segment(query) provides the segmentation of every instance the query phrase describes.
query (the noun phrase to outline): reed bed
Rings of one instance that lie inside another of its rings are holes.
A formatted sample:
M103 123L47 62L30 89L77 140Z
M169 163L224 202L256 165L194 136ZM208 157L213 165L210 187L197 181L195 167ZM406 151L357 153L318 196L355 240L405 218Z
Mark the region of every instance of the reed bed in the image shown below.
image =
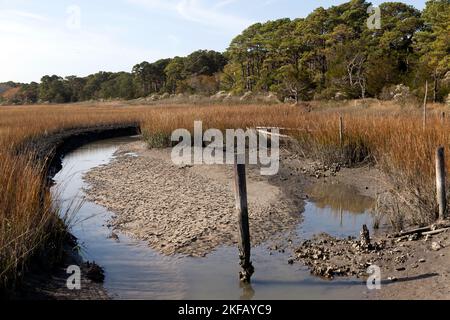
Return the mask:
M390 196L389 206L385 206L383 210L392 212L390 219L394 225L404 221L420 224L428 223L435 218L436 210L434 179L434 154L437 146L444 145L447 151L446 166L450 171L450 119L442 121L439 115L444 106L432 106L426 128L422 129L422 117L419 109L413 108L404 108L376 101L371 104L362 106L357 103L340 107L315 108L310 113L299 107L282 105L262 106L257 105L217 106L173 105L155 106L126 106L119 103L15 107L0 107L0 288L15 282L24 271L30 259L51 247L57 248L64 228L52 203L45 181L42 162L37 160L30 150L17 154L17 148L27 140L45 137L64 130L83 127L92 127L104 124L140 123L143 135L150 145L163 147L168 144L172 131L181 127L192 131L195 119L203 121L204 130L209 128L226 129L249 128L259 126L275 126L299 129L293 133L303 155L328 163L338 162L350 166L366 163L377 164L389 177L395 187ZM339 138L339 115L344 117L345 134L343 144ZM392 198L397 205L392 207Z

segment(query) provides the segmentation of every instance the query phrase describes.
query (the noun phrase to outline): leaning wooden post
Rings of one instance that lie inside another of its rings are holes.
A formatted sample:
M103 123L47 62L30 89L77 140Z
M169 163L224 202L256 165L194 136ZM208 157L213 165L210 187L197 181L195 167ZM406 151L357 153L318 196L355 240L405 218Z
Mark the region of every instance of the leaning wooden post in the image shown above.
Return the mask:
M428 89L428 81L426 81L425 88L425 94L423 106L423 130L426 130L427 114L427 107Z
M251 250L250 237L248 213L247 193L246 182L246 175L245 164L238 163L239 156L235 154L234 169L235 189L236 207L238 218L239 253L240 263L242 270L240 273L240 280L245 283L250 283L252 274L254 273L254 268L250 260Z
M339 118L339 134L340 146L342 149L343 145L344 135L344 129L343 118L341 115Z
M446 200L446 186L445 177L446 179L445 160L444 147L439 147L436 152L436 180L437 196L437 200L439 207L439 219L441 220L445 219L446 215L446 209L447 205Z

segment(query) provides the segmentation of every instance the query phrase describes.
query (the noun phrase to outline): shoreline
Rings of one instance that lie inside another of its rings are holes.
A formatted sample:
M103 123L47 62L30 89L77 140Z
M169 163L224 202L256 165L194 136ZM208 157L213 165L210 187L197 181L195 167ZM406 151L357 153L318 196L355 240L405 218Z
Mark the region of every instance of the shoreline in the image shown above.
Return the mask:
M281 217L291 225L302 220L301 213L309 196L306 192L309 186L320 183L328 183L339 182L354 187L361 195L374 197L377 193L387 189L383 175L374 167L341 168L336 173L330 168L323 168L319 162L303 159L290 152L282 152L281 166L279 175L266 179L260 178L258 168L249 168L249 202L254 204L263 201L260 190L266 190L265 194L271 195L265 205L283 200L282 211L288 207L292 214L286 215L276 211L275 217ZM370 299L419 299L424 296L439 299L447 299L450 295L445 285L438 284L448 282L449 274L442 266L446 266L449 256L450 241L447 232L431 238L396 243L392 242L384 248L391 257L381 259L386 269L382 276L383 290L369 293L365 298ZM64 269L60 265L55 271L46 271L40 275L32 270L28 272L22 291L14 299L44 300L49 299L106 299L110 298L101 284L96 284L88 281L84 283L85 291L74 294L65 290ZM220 245L236 245L232 237L219 237L220 241L213 241L213 245L205 245L194 235L180 247L181 251L177 252L177 247L164 246L156 249L165 254L178 253L195 256L204 256ZM109 171L119 162L127 158L138 159L133 153L157 152L159 162L167 156L163 150L147 150L142 141L121 147L116 158L108 165L95 168L89 172L88 176L95 172L97 180L106 172L113 173L113 177L117 179L116 169ZM257 236L253 246L272 240L277 243L276 248L283 250L292 250L292 256L304 265L309 265L297 257L298 252L291 243L287 243L286 229L281 222L277 226L279 232L263 232L267 225L254 232ZM226 177L232 182L232 171L225 172L220 169L206 170L195 166L191 167L176 168L176 172L189 171L196 177L200 176L205 179L222 180ZM348 251L350 242L342 246L341 239L331 238L324 250L330 250L331 245ZM65 251L68 255L63 265L73 264L73 261L80 261L78 255L74 255L72 250L66 246ZM318 235L317 240L311 239L312 247L323 246L324 236ZM372 241L386 241L388 235L376 235ZM416 258L411 268L396 265L411 262L411 258ZM225 194L231 190L229 184L227 192L227 186L221 186L220 190ZM440 249L435 251L429 248L436 242L440 245ZM268 207L263 205L261 211L267 218ZM181 248L187 248L194 243L192 253ZM437 270L433 272L433 266L435 261L439 261ZM223 199L234 202L232 194ZM234 214L234 206L230 205L226 208ZM329 264L335 263L334 258L324 261ZM310 264L317 260L307 256ZM87 271L82 269L84 280ZM418 253L425 258L417 258ZM224 225L230 225L229 219ZM401 252L405 254L391 256ZM373 257L372 252L367 257Z
M83 261L79 253L74 249L77 245L77 239L68 232L66 241L62 244L62 258L50 266L47 261L47 252L41 252L29 263L22 279L9 298L13 300L105 300L111 299L102 284L91 281L88 276L89 271L85 264L90 261ZM37 161L41 161L45 170L46 180L45 188L50 188L53 183L53 178L61 169L62 160L66 154L81 146L93 141L134 134L140 130L136 124L124 123L81 128L76 128L34 138L26 141L17 147L17 154L24 152L33 152L36 156ZM66 288L66 281L68 276L66 272L68 266L73 264L81 266L82 290L71 291ZM43 192L48 192L44 188Z
M91 187L86 191L89 200L106 207L116 214L108 227L147 242L150 247L161 253L169 255L177 254L203 257L220 245L235 245L236 240L226 234L232 233L231 220L215 215L218 226L210 225L201 216L209 211L202 206L211 203L211 197L207 195L193 203L184 198L183 212L175 209L173 195L177 192L183 193L182 181L172 179L175 173L182 176L192 183L192 179L201 179L202 183L194 183L189 198L199 191L205 191L201 186L206 184L212 194L220 190L220 202L225 201L231 205L218 207L229 211L231 219L234 213L232 185L218 186L212 182L223 181L232 181L232 171L208 165L208 170L201 166L177 168L170 164L167 150L155 149L147 150L143 141L120 147L115 159L108 165L95 168L85 176L85 180ZM343 168L334 173L331 168L323 169L318 162L302 159L291 153L283 152L280 172L276 177L262 178L256 173L257 168L249 168L248 173L249 196L250 217L250 225L254 226L272 215L279 220L272 225L269 232L265 231L274 220L267 220L271 223L251 229L252 239L252 246L273 240L279 250L292 250L292 244L286 235L292 229L286 228L286 224L299 223L302 219L302 213L305 202L309 197L306 191L308 186L319 183L339 182L354 187L361 195L374 197L389 188L382 173L373 167ZM344 249L350 256L359 257L350 262L350 268L362 264L366 267L371 260L378 261L383 270L382 275L383 291L367 293L366 299L400 299L417 298L421 295L441 299L450 297L438 283L449 276L442 266L433 273L434 260L445 259L450 243L446 243L447 233L430 238L404 242L388 241L389 234L372 234L372 243L384 243L375 250L366 252L351 249L358 240L346 242L340 239L328 238L328 245L324 245L324 235L308 241L313 248L322 246L322 250L328 251L331 258L323 260L324 264L332 265L339 261L335 257L341 255ZM159 221L157 225L152 219L146 220L145 213L145 203L153 202L147 209L156 210L161 203L157 203L157 196L164 193L164 187L173 192L163 197L163 207L175 216L169 216L169 224ZM311 267L319 262L310 255L304 259L298 258L296 250L292 254L295 260L309 267L313 274L324 275L314 271ZM179 226L193 218L200 227L186 230ZM281 211L269 214L267 205L272 202L280 204ZM336 272L336 268L333 276L349 276L368 277L357 273ZM137 206L132 209L128 208L127 195L134 195L131 201L137 201ZM442 244L439 253L429 248L435 242ZM191 216L184 213L194 208L200 214ZM153 175L154 185L144 178ZM153 232L152 237L147 237L146 233L156 229L161 231ZM259 196L263 193L269 195L265 200ZM292 212L296 212L298 216L292 221ZM171 234L172 229L174 236L165 237L167 233ZM139 200L142 195L149 201ZM222 232L214 233L219 226ZM134 216L136 207L140 213ZM155 185L161 182L162 189ZM427 283L428 287L423 288L423 283ZM151 189L150 194L144 189ZM154 168L151 164L159 164ZM181 214L183 218L175 217ZM132 219L139 220L137 224ZM410 268L408 263L414 263ZM116 172L122 173L119 177ZM435 290L426 289L431 287Z

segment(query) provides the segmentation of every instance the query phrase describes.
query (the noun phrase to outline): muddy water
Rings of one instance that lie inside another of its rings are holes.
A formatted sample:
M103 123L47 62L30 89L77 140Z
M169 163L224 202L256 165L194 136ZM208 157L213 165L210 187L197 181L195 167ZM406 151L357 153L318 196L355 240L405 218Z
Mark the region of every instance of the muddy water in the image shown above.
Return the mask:
M239 271L237 249L233 247L222 247L204 258L195 258L179 256L166 257L149 248L145 243L133 240L120 233L118 241L111 237L111 231L107 226L107 222L113 214L101 206L83 200L83 188L87 187L82 180L82 175L94 167L106 164L112 160L119 145L135 141L137 136L96 142L85 146L67 155L63 161L63 169L55 176L54 199L61 205L61 214L78 203L78 211L71 229L81 244L83 257L104 267L106 276L105 287L112 298L121 299L359 299L365 297L366 286L359 280L339 280L331 282L313 277L303 266L287 264L289 253L269 252L269 244L265 244L252 249L252 258L256 271L251 286L241 287L237 277ZM325 231L338 235L356 235L361 227L361 223L371 220L367 210L369 202L357 200L361 204L356 206L351 203L356 192L351 191L344 201L320 197L316 194L313 202L307 202L303 223L299 225L296 232L299 239L307 237L315 233Z
M310 200L306 205L304 216L304 221L299 227L299 232L305 237L310 237L315 234L322 232L338 237L346 237L351 236L358 237L363 225L366 224L371 232L374 232L373 227L373 218L370 210L376 205L374 199L366 196L360 195L354 187L339 183L329 183L319 182L307 190Z

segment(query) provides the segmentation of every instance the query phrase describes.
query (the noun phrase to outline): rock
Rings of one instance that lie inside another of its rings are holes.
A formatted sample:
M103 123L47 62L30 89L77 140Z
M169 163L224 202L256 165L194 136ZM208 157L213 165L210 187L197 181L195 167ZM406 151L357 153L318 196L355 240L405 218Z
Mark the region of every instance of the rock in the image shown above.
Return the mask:
M404 267L400 267L396 268L396 271L404 271L407 269Z
M165 93L161 95L160 98L161 99L168 99L172 96L168 93Z
M250 91L246 92L240 99L240 101L245 102L250 101L253 97L253 93Z
M288 264L291 265L295 264L294 263L294 259L293 258L289 258L288 260Z
M84 265L86 269L86 275L88 279L92 281L97 283L101 283L103 282L105 277L104 274L104 270L94 262L90 263L88 260Z
M335 100L342 100L346 99L347 95L345 93L341 92L336 92L335 96L334 97Z
M388 277L388 280L392 282L394 282L398 281L398 278L394 277Z
M269 93L265 98L264 96L264 101L267 103L273 103L271 104L281 103L277 96L273 93Z
M413 233L415 234L411 234L408 238L408 241L417 241L419 239L419 235L417 233Z
M114 232L112 232L108 237L108 239L113 239L111 240L119 241L119 236Z
M420 258L419 263L424 263L427 261L425 259L421 259Z
M442 249L442 246L437 242L433 242L431 246L431 249L434 251L438 251Z

